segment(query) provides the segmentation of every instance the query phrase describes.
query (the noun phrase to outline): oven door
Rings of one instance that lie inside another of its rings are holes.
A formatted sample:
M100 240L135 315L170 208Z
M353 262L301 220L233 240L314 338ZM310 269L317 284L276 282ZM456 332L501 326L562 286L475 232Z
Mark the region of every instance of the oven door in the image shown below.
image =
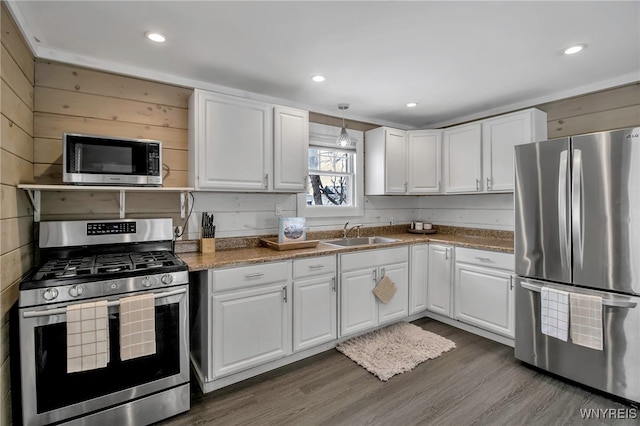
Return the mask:
M79 372L67 373L66 328L66 305L20 309L20 336L23 419L25 425L35 425L46 424L83 416L189 382L188 357L188 286L179 286L155 294L156 354L125 361L120 361L118 297L110 297L109 311L110 361L105 368Z

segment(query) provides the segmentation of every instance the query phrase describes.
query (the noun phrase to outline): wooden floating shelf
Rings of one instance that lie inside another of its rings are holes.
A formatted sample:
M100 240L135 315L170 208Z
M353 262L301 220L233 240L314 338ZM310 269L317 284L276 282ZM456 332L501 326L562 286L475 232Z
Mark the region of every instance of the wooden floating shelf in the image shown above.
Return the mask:
M34 209L34 222L39 222L41 213L41 191L57 191L112 192L119 193L119 216L122 220L125 216L125 196L126 192L155 192L180 193L180 206L181 218L185 218L186 214L186 194L194 191L194 187L156 187L134 186L120 186L66 185L24 184L19 184L18 188L25 190L29 197Z

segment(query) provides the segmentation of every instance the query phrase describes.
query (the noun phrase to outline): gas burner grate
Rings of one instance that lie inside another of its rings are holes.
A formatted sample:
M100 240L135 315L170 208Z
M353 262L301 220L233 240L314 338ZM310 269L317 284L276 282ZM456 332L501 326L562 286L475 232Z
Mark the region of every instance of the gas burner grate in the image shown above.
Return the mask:
M162 267L175 265L175 258L173 254L169 252L155 251L157 252L149 252L131 253L130 255L135 269L145 269Z

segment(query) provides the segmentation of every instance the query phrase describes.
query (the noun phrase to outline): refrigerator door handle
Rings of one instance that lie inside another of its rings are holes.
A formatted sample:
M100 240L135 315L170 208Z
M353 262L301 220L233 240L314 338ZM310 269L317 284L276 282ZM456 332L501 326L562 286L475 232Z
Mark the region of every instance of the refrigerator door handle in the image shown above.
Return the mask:
M602 298L602 306L614 307L627 308L635 308L638 303L630 301L617 299L608 299ZM535 292L541 292L541 286L538 286L524 282L520 282L522 288Z
M574 149L573 155L572 188L571 202L572 214L572 232L574 252L577 252L577 258L581 269L583 266L583 256L584 252L583 243L584 242L583 238L584 232L583 228L582 193L582 182L583 178L582 165L582 151L578 149Z
M559 236L559 242L561 257L561 265L563 269L570 268L569 239L569 234L567 228L567 190L568 168L568 149L561 152L560 157L558 183L558 214Z

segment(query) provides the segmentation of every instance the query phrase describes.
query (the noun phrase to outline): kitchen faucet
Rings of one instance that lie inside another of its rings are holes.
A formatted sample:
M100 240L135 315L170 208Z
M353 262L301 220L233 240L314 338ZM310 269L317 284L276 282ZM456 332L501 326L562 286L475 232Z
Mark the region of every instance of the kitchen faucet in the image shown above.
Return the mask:
M362 224L356 224L349 229L347 229L349 222L346 222L343 228L343 238L345 238L346 239L349 232L355 228L356 230L357 228L357 236L359 239L360 235L360 228L364 225Z

